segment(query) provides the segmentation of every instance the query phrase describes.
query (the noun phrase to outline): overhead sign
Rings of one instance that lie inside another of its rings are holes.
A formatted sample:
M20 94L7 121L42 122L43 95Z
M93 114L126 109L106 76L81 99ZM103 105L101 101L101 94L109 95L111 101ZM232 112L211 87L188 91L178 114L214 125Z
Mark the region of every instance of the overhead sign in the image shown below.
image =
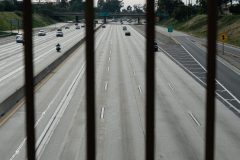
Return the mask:
M12 19L8 22L15 26L21 26L22 24L20 20L18 19Z
M168 32L173 32L173 27L172 26L168 26Z
M104 17L109 16L109 13L107 12L100 12L99 15L100 16Z
M221 43L222 42L226 42L228 40L228 36L227 33L221 33L219 38L220 38Z

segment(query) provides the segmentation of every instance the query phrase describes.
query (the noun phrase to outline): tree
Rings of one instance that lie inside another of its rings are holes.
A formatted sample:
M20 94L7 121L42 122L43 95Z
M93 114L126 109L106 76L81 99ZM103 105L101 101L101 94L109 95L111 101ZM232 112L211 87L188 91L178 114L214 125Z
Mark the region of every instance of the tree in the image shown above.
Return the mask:
M127 6L127 10L128 12L132 12L132 6L128 5L130 6Z
M181 0L158 0L157 5L157 10L158 12L162 12L166 13L171 16L173 13L176 7L177 8L179 6L180 6L184 4Z
M110 1L103 2L99 3L102 4L97 7L99 7L98 9L103 12L120 12L120 10L123 6L123 1L121 0L112 0Z
M133 4L133 9L134 7L133 12L138 13L143 13L143 6L140 4L135 4L134 6Z
M84 10L84 5L85 1L84 3L83 0L71 0L70 3L70 10L75 11L76 11L80 12Z

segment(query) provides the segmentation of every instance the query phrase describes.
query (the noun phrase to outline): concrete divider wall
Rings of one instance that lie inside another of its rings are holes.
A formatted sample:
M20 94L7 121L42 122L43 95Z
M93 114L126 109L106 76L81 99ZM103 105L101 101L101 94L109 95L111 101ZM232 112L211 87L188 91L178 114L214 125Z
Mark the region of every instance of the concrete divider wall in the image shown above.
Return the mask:
M34 85L36 85L40 82L47 76L55 69L68 57L81 45L85 42L86 37L84 37L72 47L50 64L44 69L40 72L34 77ZM13 108L15 104L19 102L23 97L24 99L25 92L24 94L25 89L24 86L23 86L18 89L12 94L2 102L0 104L0 118L2 117ZM101 28L102 24L95 29L96 32L99 28Z

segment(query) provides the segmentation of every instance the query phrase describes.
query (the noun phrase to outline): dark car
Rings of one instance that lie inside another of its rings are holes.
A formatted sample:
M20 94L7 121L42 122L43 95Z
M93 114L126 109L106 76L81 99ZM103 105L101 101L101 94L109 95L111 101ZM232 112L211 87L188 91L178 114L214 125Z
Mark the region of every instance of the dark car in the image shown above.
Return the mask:
M154 41L154 51L157 52L158 50L158 45L156 41Z
M125 34L125 36L131 36L131 33L128 31L126 31Z
M70 29L69 26L66 26L65 29Z
M102 25L102 28L106 28L106 26L104 25Z
M123 30L127 30L127 27L125 26L123 26Z
M58 29L56 30L58 31L62 31L62 29L60 28Z

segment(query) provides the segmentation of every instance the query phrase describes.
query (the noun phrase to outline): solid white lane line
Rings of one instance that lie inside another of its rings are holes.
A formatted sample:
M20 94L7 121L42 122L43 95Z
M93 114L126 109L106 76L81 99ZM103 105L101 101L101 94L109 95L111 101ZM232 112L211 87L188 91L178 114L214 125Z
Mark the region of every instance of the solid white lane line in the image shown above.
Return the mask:
M45 109L40 117L36 122L34 126L35 128L37 127L39 123L45 115L45 114L52 105L53 103L57 98L63 90L67 82L66 80L63 85L62 85L60 89L57 93L55 97L53 99L49 104L47 108ZM18 147L15 152L10 159L11 160L13 160L17 155L25 143L26 141L26 137L25 137ZM78 73L77 77L81 77L82 75L82 73L84 70L85 65L82 65L82 66L79 73ZM68 88L71 88L72 84L71 86ZM76 80L76 77L75 78Z
M222 92L220 93L225 92L226 92L226 90L216 90L216 92Z
M101 116L100 116L102 120L104 118L104 114L105 108L103 106L101 109Z
M201 125L192 113L192 112L189 111L188 113L195 123L199 126L201 126Z
M138 87L139 92L142 93L142 90L140 84Z
M225 99L228 101L236 101L236 99Z
M105 92L108 88L108 82L105 82Z

